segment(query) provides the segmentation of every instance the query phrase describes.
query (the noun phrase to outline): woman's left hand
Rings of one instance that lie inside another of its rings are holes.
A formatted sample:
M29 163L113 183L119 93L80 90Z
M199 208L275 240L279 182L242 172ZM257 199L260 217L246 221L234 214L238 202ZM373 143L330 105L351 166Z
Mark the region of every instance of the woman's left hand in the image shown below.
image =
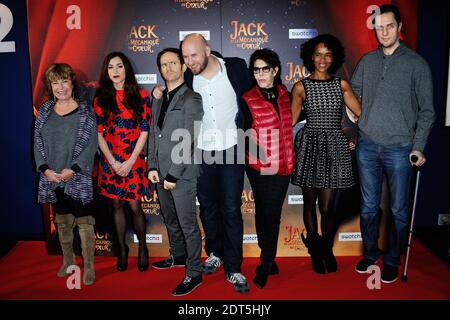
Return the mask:
M63 169L59 175L61 179L61 181L66 182L73 178L75 176L75 172L71 169L66 168L64 169Z
M116 173L120 176L124 177L128 176L128 175L131 170L134 163L132 160L128 159L119 166L118 170L116 170Z

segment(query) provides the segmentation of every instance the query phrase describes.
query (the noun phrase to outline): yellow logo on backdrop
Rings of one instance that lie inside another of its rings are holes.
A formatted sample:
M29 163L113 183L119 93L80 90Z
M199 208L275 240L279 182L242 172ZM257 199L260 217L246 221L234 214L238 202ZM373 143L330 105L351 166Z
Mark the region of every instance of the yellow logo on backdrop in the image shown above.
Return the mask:
M187 9L202 9L207 10L210 3L214 1L212 0L175 0L175 3L178 3L183 7Z
M251 189L247 190L248 189L244 189L242 193L242 201L241 212L244 214L254 214L255 212L255 208L253 192Z
M301 232L299 227L295 227L291 225L284 226L287 233L287 234L284 238L284 245L289 247L291 249L297 250L301 249L299 247L301 240L300 241L300 236Z
M139 25L137 26L132 26L129 34L128 41L128 50L135 52L147 52L154 53L154 47L160 45L160 40L155 30L157 25Z
M151 191L150 196L143 196L141 199L141 205L143 210L146 215L159 215L160 210L160 206L158 200L158 196L156 190L152 190L154 191Z
M288 84L293 84L302 79L310 75L308 71L305 67L300 65L293 62L287 62L288 74L285 75L284 79L287 85Z
M98 252L108 252L108 253L112 251L112 242L110 239L111 235L107 232L101 233L97 231L96 234L95 246L95 250Z
M233 32L230 36L230 43L236 45L236 47L243 49L248 49L252 50L261 49L262 47L261 45L269 42L269 35L264 31L265 23L263 22L241 23L236 20L230 22L233 28Z

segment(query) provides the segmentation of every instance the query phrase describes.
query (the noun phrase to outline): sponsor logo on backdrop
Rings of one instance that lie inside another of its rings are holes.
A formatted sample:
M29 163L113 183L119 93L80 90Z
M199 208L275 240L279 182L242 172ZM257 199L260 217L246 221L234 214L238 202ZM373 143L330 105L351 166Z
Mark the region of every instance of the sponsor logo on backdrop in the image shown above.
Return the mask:
M155 74L136 74L136 79L139 85L140 84L156 84L157 82L157 75Z
M210 39L210 32L209 30L206 30L202 31L179 31L179 41L185 40L183 39L188 35L192 33L197 33L202 35L205 39L205 40L209 41Z
M236 45L236 47L245 50L254 50L263 48L265 43L269 43L269 35L264 31L265 26L265 22L257 22L245 23L234 20L231 21L232 31L229 38L230 43Z
M255 214L255 205L254 200L253 193L251 189L244 189L242 193L242 201L241 212L244 214Z
M310 75L309 71L303 66L299 64L297 64L293 62L287 62L286 64L288 73L284 76L284 80L285 84L293 85L294 84L300 80Z
M256 234L244 234L243 237L243 243L258 243L257 236Z
M288 204L292 204L294 205L299 204L303 204L303 195L289 195L288 198Z
M282 230L286 231L286 236L284 237L283 242L284 246L286 246L290 249L297 251L301 250L301 246L303 245L300 237L301 231L299 227L290 225L285 225Z
M134 52L145 52L152 53L154 52L154 48L160 44L160 40L156 32L156 25L137 25L131 27L128 38L128 50Z
M345 233L339 233L339 241L362 241L362 237L360 232L349 232Z
M102 253L108 253L112 252L112 247L113 243L111 239L110 241L111 235L107 232L102 233L100 232L96 232L95 246L95 250L97 254Z
M289 39L310 39L316 37L319 33L317 29L289 29Z
M306 1L298 0L291 0L291 5L294 6L298 7L306 5Z
M206 10L208 9L208 5L214 1L212 0L174 0L175 3L178 3L183 7L187 9L202 9Z
M160 209L160 207L156 190L152 190L151 192L150 190L150 196L143 196L141 199L141 205L143 210L146 215L159 215Z
M146 234L146 243L162 243L162 235L160 234ZM134 243L138 243L139 242L136 233L135 235L134 233L133 238Z

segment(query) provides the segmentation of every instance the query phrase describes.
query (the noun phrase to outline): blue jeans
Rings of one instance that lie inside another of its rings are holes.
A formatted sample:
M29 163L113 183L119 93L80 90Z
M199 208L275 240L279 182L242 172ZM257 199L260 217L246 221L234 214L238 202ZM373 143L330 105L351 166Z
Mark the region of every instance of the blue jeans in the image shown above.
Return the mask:
M203 162L201 166L202 172L198 179L197 190L197 195L200 206L200 216L205 235L205 250L208 256L211 253L223 259L224 268L225 272L236 273L241 272L241 266L243 259L243 220L241 212L243 186L245 165L236 163L236 146L225 151L228 153L234 153L234 163L228 164L225 163L226 152L223 152L222 163L216 163L208 164ZM203 151L203 157L211 159L219 152L213 151Z
M379 210L383 173L386 175L390 193L390 207L392 215L392 225L389 232L389 241L386 252L383 259L385 264L392 266L398 266L400 262L400 254L406 242L408 233L409 211L409 194L412 169L409 160L409 155L412 149L412 144L405 144L393 146L384 146L376 144L361 137L357 146L357 162L360 178L360 185L362 197L361 208L361 230L364 248L364 257L371 260L376 261L379 256L378 242L379 230Z

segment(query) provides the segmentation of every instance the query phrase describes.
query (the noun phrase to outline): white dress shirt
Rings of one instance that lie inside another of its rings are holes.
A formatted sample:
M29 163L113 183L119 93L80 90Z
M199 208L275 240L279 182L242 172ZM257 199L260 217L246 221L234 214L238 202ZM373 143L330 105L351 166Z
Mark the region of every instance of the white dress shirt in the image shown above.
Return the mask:
M193 79L193 89L202 96L204 113L198 139L198 148L203 150L210 151L214 150L217 151L228 149L237 144L237 129L235 119L238 112L238 107L236 94L227 75L225 64L224 60L214 56L218 61L220 65L220 71L211 79L207 79L200 75L195 75Z

